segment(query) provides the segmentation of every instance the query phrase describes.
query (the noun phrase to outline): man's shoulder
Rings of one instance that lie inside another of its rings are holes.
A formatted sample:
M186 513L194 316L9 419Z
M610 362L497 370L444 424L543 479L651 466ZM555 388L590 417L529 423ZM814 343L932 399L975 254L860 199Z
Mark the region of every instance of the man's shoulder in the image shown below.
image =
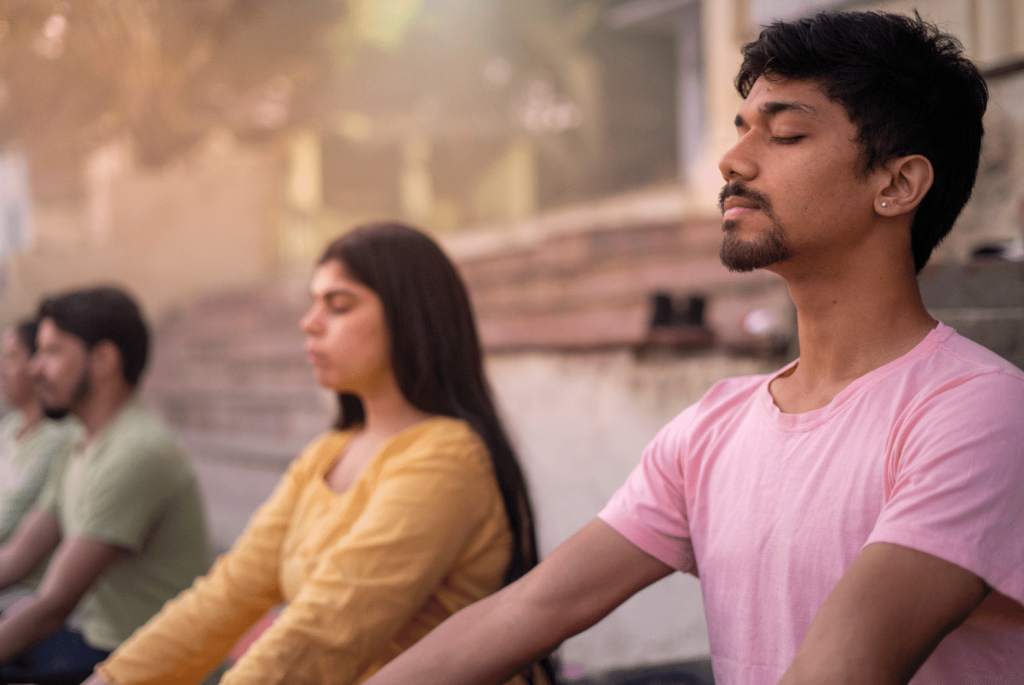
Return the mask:
M756 396L769 377L785 372L792 364L780 370L767 374L728 377L720 380L713 384L697 402L689 408L699 415L717 415L721 413L744 409Z
M948 403L959 404L984 405L991 414L991 418L1004 417L1007 411L1024 411L1024 372L992 351L946 327L946 333L931 352L915 360L893 379L887 379L887 386L902 384L915 389L915 398L910 406L933 408Z
M1007 378L1015 378L1024 382L1024 371L989 349L947 327L949 331L949 335L943 339L937 348L944 354L955 369L965 373L1005 374Z
M181 449L167 425L150 410L134 399L112 423L103 442L103 448L107 451L118 451L125 450L175 454L181 453Z
M18 410L12 410L0 418L0 434L14 433L20 426L22 421L20 413Z
M191 467L184 451L165 423L147 408L137 401L132 401L114 421L96 446L94 461L100 468L144 468L158 470L166 476L173 474L191 474Z
M776 375L781 371L777 371L767 374L727 377L714 383L699 400L687 407L660 430L656 440L681 439L697 427L705 427L728 419L733 416L747 412L769 377Z

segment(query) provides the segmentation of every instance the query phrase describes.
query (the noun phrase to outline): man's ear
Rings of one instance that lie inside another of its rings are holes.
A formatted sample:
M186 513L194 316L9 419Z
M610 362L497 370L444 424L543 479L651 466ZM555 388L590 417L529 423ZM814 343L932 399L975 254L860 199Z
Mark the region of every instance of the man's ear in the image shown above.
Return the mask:
M885 184L876 195L874 203L875 211L879 214L892 217L914 212L934 182L934 170L929 160L922 155L916 154L890 160L884 167Z
M112 341L102 340L94 345L90 353L91 372L94 378L105 379L112 377L123 379L122 362L120 350Z

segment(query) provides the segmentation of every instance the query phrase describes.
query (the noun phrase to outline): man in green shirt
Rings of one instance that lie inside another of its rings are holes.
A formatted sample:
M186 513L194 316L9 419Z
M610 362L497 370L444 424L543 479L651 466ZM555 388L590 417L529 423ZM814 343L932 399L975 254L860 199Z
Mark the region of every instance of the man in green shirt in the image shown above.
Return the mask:
M77 423L71 419L55 421L45 416L31 374L30 361L36 350L38 322L33 319L23 321L6 329L0 337L0 391L13 409L0 420L0 544L8 540L23 518L36 502L54 462L61 462L70 451L78 435Z
M0 588L19 581L50 551L54 554L38 591L16 604L0 618L0 683L78 683L90 674L93 666L209 566L208 538L198 485L187 459L165 427L136 400L136 387L148 357L148 333L136 303L116 288L94 288L70 292L44 301L39 310L38 348L32 364L40 399L48 414L73 413L83 425L83 439L65 462L52 470L38 503L0 551ZM76 605L81 617L81 635L63 626Z

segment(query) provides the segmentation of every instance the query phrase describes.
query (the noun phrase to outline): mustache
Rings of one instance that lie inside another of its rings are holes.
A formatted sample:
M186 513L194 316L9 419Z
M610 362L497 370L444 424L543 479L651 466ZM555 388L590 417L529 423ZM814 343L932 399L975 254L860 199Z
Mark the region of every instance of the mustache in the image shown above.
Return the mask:
M724 212L724 203L727 198L734 196L740 197L755 202L765 214L771 216L772 205L769 197L765 194L759 191L749 187L742 179L725 184L720 192L718 206L719 204L720 211Z

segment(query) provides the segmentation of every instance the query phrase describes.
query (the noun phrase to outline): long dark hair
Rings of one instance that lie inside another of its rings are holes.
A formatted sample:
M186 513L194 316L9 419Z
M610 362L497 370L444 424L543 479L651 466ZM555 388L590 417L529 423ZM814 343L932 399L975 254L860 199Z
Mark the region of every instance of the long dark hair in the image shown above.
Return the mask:
M453 264L435 242L421 232L402 224L382 222L362 225L329 243L318 264L339 261L349 275L374 291L380 297L391 340L391 364L401 392L410 403L421 411L463 419L478 433L489 450L514 540L511 558L504 577L505 585L516 580L538 563L533 514L524 477L514 451L498 417L483 370L482 353L467 292ZM365 415L361 400L354 394L339 393L339 414L335 427L341 430L363 422Z

